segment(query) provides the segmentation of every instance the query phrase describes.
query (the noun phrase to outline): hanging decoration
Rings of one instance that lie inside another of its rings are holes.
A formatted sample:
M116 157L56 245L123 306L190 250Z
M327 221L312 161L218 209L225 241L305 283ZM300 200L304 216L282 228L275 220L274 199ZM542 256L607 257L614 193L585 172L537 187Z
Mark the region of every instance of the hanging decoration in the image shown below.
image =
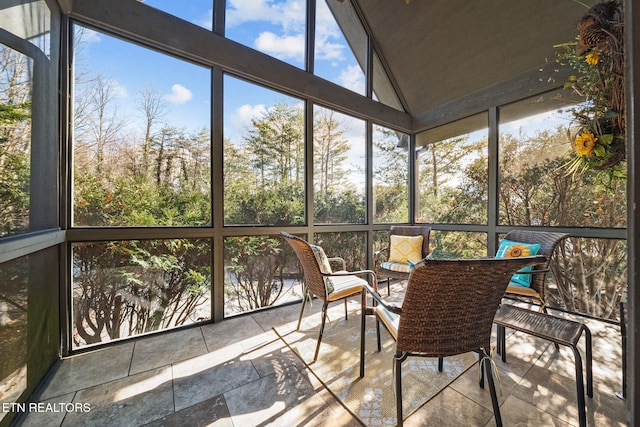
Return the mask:
M591 169L608 172L614 177L624 177L626 169L624 163L626 157L625 150L624 75L624 29L622 0L614 0L596 4L585 13L578 24L578 35L576 41L558 46L557 60L560 64L572 67L576 73L570 77L565 86L587 100L572 110L575 121L574 131L569 133L569 138L573 146L574 157L569 166L572 173L580 173Z

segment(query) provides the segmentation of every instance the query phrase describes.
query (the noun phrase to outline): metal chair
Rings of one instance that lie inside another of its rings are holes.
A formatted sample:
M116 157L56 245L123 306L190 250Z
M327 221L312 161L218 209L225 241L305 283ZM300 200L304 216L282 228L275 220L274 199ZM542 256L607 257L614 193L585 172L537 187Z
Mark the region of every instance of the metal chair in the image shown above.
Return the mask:
M367 292L363 294L364 313L362 317L361 334L360 377L365 375L365 329L366 315L375 315L378 329L381 322L396 341L396 349L394 357L397 422L399 427L403 425L402 406L402 362L410 356L433 357L441 358L476 351L480 358L480 370L484 367L489 385L496 424L502 426L491 365L490 351L492 326L495 315L510 279L514 273L522 268L546 262L544 255L515 258L450 259L426 259L417 264L410 275L404 300L401 308L387 303L377 295L377 291L367 286ZM367 294L371 294L375 305L370 307L366 305ZM479 384L484 387L484 375ZM378 332L378 349L380 345Z
M299 260L304 272L304 288L302 305L296 330L300 329L302 319L307 299L315 296L323 302L321 324L313 361L317 360L326 320L328 303L344 299L345 307L345 318L347 315L347 309L346 298L360 294L369 282L356 276L367 275L371 277L374 289L377 289L377 280L374 272L370 270L347 271L344 260L338 257L321 259L325 252L320 248L298 237L282 231L281 236L291 245ZM326 266L325 261L342 261L342 270L333 272Z

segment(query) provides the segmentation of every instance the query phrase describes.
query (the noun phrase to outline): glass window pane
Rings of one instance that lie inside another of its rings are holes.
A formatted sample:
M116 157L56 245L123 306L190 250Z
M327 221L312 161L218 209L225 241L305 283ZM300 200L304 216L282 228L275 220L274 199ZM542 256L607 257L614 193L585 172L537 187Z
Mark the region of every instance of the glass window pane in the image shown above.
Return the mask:
M306 2L295 0L250 1L244 0L227 0L226 5L225 28L225 37L269 55L300 68L305 69L306 23Z
M500 165L499 224L530 226L624 227L626 223L626 179L604 179L594 170L583 173L572 173L569 166L572 156L572 142L568 135L575 134L573 118L568 102L553 93L500 108L499 161Z
M303 276L298 260L291 246L279 235L272 236L253 236L227 237L224 241L225 297L225 316L227 317L261 308L298 300L302 298L301 280Z
M151 6L155 8L171 14L208 30L212 30L213 14L213 0L192 0L179 2L172 0L144 0L144 4Z
M432 243L431 249L431 253L434 258L470 258L487 256L487 237L486 233L474 232L460 232L440 230L432 230L430 233L430 239Z
M397 223L408 222L408 196L409 168L408 163L409 135L376 125L373 129L373 178L374 204L374 222L381 223L393 222Z
M366 233L362 232L333 232L331 233L315 233L314 238L314 243L322 247L328 257L339 257L345 260L347 271L362 270L366 268ZM362 277L369 280L367 276Z
M314 106L314 160L314 217L316 223L364 223L366 218L365 192L366 148L366 130L364 121L326 108Z
M72 306L73 330L73 348L80 348L85 346L190 324L211 318L211 245L209 240L174 239L170 240L140 240L78 243L72 244L73 262Z
M31 127L32 109L31 111L32 91L33 61L28 57L6 46L0 45L0 237L28 232L30 223L29 217L31 185L30 173L31 165Z
M266 225L304 224L304 193L304 104L301 100L225 75L224 86L224 199L225 225L249 224Z
M416 222L431 223L487 224L488 180L488 138L487 115L484 113L424 132L416 136L416 165L417 169Z
M364 96L366 91L364 70L366 65L367 36L350 2L338 2L330 0L318 0L316 6L316 21L314 74Z
M580 238L570 237L559 248L555 256L551 258L550 269L552 274L547 274L547 286L546 301L549 306L563 308L573 312L578 312L608 319L619 319L618 303L627 290L627 244L625 240Z
M76 57L74 112L74 226L196 226L208 224L211 220L210 163L210 70L118 39L77 26L75 31Z

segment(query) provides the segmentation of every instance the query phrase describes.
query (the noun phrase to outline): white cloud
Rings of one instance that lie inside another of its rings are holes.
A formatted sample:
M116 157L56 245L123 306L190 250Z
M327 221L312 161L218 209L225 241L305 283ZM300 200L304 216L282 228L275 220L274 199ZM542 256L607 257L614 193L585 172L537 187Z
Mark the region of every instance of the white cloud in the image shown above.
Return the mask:
M225 138L228 139L234 143L239 143L241 138L245 135L247 130L250 126L253 118L261 117L267 109L264 104L253 105L245 104L236 109L231 116L229 122L225 128Z
M183 104L191 100L193 96L191 91L185 87L179 84L174 84L171 89L171 94L167 94L163 96L163 100L164 99L171 103L176 104Z
M199 18L195 19L193 23L202 27L210 30L212 29L213 21L213 9L208 9L208 11Z
M118 80L112 79L106 79L104 82L110 94L117 98L127 98L129 95L127 90L125 86L121 84Z
M343 59L343 52L346 47L344 43L336 43L335 40L341 40L342 33L326 3L322 1L317 2L316 21L316 43L315 47L317 59L332 60L339 60Z
M303 0L285 0L280 2L272 0L228 0L228 6L224 24L229 28L246 23L261 21L279 25L286 31L303 31L305 26L305 18L306 2Z
M365 86L364 75L362 71L358 65L352 65L354 66L349 66L342 70L338 78L338 83L344 87L352 90L357 93L363 94L365 90Z
M78 26L75 32L76 43L99 43L101 40L100 33L97 32L91 29Z
M259 50L280 59L303 59L305 50L305 39L303 34L291 36L278 36L270 32L262 32L255 41L255 47Z

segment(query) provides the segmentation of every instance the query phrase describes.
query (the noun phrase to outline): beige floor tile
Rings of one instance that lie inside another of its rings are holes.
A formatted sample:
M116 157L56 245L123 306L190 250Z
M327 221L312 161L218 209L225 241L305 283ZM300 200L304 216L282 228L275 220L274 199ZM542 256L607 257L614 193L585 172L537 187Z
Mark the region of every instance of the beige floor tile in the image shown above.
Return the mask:
M62 426L139 426L174 412L171 370L168 366L148 371L79 391L74 398L74 403L91 404L91 410L87 412L75 412L67 414Z
M199 403L145 425L145 427L234 427L224 400L223 395L219 395Z
M570 427L575 425L570 424L532 405L513 396L509 396L500 409L502 420L504 426L525 427ZM492 417L485 426L488 427L496 427L495 419Z
M297 369L292 368L284 372L268 376L229 391L224 394L226 402L235 425L240 426L271 425L308 425L311 420L325 408L326 402L321 398L316 396L312 386Z
M463 395L449 388L447 388L433 398L407 418L404 425L408 427L429 426L447 427L470 426L482 426L493 416L493 412Z
M211 353L187 361L178 363L173 366L173 386L175 410L179 411L210 398L257 380L259 376L250 360L240 357L222 360L213 358Z
M235 344L241 345L245 341L252 341L258 336L265 332L255 320L250 316L245 315L228 319L222 322L205 325L200 328L204 337L207 348L209 352L216 350Z
M27 406L27 410L24 414L25 416L21 424L24 427L39 427L51 425L61 425L68 412L86 409L83 407L70 406L65 405L63 410L55 410L61 408L54 405L54 410L49 411L47 405L43 408L38 406L32 407ZM76 393L72 392L67 394L53 398L49 400L38 402L46 405L50 403L55 405L72 403L74 397Z
M514 390L512 396L536 406L538 409L554 415L559 418L567 422L572 423L577 422L578 418L578 413L577 398L575 376L563 376L543 367L537 366L533 366L521 382Z
M78 355L69 358L63 359L44 391L39 398L43 400L100 384L128 376L134 346L134 342L128 342Z
M170 332L156 336L147 337L136 341L134 349L130 372L131 375L141 372L199 356L208 352L207 350L202 333L200 328L190 328L182 330Z

